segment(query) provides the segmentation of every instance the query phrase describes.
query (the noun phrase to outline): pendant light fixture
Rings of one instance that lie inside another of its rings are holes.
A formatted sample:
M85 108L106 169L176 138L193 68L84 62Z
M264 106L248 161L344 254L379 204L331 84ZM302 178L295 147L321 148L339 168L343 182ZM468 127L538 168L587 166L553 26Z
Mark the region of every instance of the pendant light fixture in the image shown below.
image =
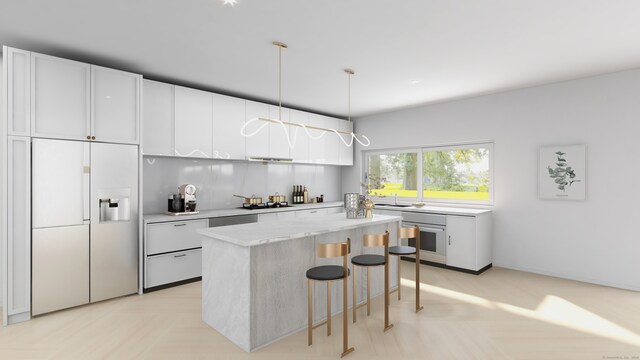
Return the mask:
M291 138L288 126L294 126L303 128L306 134L310 139L317 140L323 137L326 133L333 132L348 147L353 145L354 140L366 147L370 145L370 140L364 135L360 135L364 141L361 141L354 132L347 132L341 131L331 128L327 128L312 126L301 123L286 122L282 121L282 50L289 47L282 42L274 41L272 44L278 48L278 118L254 118L247 120L240 130L241 135L245 137L250 137L255 135L264 129L270 123L280 125L285 134L289 148L294 148L297 137L297 131L295 131L293 139ZM348 121L351 121L351 77L355 72L351 69L344 70L348 75ZM247 131L247 126L257 121L264 122L249 134ZM317 130L319 131L317 136L310 133L309 129ZM340 134L348 135L349 140L345 141L344 137ZM284 160L291 161L291 159L269 159L272 160Z

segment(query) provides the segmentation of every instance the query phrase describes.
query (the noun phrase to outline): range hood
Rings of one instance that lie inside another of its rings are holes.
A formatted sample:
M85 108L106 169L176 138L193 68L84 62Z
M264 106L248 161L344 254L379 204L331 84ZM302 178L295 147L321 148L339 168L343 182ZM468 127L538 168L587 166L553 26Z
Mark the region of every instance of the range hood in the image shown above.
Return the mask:
M267 163L265 162L284 163L291 163L293 162L293 158L278 158L274 157L254 156L248 156L247 155L246 160L251 161L262 162Z

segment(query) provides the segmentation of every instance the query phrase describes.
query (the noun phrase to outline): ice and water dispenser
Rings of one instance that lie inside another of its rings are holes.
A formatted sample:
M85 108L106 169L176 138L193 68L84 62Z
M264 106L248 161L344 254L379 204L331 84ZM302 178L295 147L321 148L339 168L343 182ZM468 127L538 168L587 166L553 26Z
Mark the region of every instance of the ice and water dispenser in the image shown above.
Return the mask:
M130 221L130 193L129 189L123 189L119 191L110 191L109 194L103 193L99 200L100 215L99 220L101 222L125 222Z

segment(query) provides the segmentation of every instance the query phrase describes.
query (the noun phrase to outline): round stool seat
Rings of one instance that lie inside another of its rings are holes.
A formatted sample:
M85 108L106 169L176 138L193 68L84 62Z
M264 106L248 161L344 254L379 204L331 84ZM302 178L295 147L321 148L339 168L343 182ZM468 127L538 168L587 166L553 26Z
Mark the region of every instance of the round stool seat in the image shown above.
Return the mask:
M309 279L323 281L336 280L344 278L344 269L342 266L334 265L324 265L311 268L306 273L306 277ZM348 268L348 275L350 272Z
M416 249L414 247L406 246L392 246L390 247L389 248L389 253L393 255L411 255L416 253Z
M377 266L385 264L385 258L383 255L369 254L365 254L363 255L359 255L352 257L351 262L356 265L361 266Z

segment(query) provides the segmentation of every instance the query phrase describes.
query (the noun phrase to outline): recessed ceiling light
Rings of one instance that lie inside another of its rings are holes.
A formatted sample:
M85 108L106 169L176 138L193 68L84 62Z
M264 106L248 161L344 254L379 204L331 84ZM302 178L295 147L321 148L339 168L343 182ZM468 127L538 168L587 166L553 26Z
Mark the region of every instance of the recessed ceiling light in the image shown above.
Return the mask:
M421 80L414 80L410 81L410 84L415 85L421 83Z
M221 0L223 3L223 5L231 5L233 7L237 4L237 0Z

